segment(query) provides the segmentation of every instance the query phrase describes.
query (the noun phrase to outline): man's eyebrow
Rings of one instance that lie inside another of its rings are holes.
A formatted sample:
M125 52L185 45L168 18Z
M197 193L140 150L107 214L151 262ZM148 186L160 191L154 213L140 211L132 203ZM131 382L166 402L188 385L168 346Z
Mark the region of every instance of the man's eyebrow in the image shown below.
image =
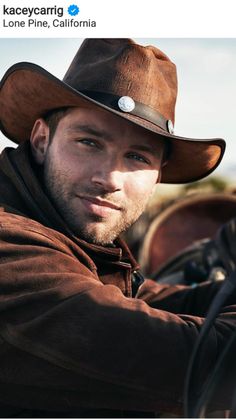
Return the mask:
M112 136L106 131L104 130L98 129L87 124L82 124L76 123L78 124L73 124L66 129L69 131L82 131L94 136L102 138L109 140Z

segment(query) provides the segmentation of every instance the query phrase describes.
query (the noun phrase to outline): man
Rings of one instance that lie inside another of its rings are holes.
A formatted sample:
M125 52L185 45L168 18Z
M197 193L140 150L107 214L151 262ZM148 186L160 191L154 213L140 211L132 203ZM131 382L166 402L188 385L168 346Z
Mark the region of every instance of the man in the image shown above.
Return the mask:
M143 47L127 39L92 39L84 41L63 80L59 80L40 67L29 63L19 63L9 69L1 81L0 102L1 128L5 135L20 145L16 150L6 148L1 155L0 172L1 211L0 216L0 285L0 340L1 344L0 371L0 403L3 416L42 417L136 416L159 411L181 411L183 403L183 386L188 362L209 304L221 285L214 283L201 285L197 288L161 286L150 280L143 281L136 262L125 244L119 237L140 215L158 182L174 183L189 182L202 178L215 169L223 156L224 140L195 140L174 136L173 130L177 83L175 66L166 55L152 46ZM200 366L200 384L204 381L220 351L235 328L236 320L235 296L232 296L218 317L214 328L210 334Z

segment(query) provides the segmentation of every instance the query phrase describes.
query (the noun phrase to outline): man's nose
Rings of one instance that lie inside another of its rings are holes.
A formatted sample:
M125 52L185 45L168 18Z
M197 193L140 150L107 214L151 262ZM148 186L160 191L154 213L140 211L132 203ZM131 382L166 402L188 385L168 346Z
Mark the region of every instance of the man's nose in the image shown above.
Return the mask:
M93 172L92 178L91 179L92 183L96 184L100 186L107 192L113 192L121 190L123 186L124 176L124 174L119 166L118 162L111 161L107 160L107 161L102 163L98 162L99 166Z

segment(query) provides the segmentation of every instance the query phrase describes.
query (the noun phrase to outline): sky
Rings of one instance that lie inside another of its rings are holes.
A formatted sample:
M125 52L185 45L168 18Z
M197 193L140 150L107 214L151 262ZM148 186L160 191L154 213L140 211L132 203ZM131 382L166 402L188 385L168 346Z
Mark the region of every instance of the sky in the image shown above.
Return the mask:
M178 96L176 110L175 134L191 138L224 138L227 144L226 153L220 166L214 174L231 176L236 179L236 142L235 138L236 88L236 38L167 38L152 39L146 38L135 38L136 42L145 45L152 44L164 51L177 66L178 80ZM0 79L11 65L21 61L27 61L35 63L43 67L57 77L62 79L83 39L32 39L8 39L0 38ZM0 131L0 150L12 143L5 138Z

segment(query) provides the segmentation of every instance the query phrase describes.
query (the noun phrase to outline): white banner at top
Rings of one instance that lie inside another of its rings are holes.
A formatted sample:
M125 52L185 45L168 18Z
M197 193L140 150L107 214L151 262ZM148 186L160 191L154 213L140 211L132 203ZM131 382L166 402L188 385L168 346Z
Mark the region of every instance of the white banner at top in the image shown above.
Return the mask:
M67 38L100 37L208 37L236 37L235 12L235 0L147 0L143 1L125 0L40 0L33 2L29 0L0 0L0 37L12 38L16 37L27 38Z

